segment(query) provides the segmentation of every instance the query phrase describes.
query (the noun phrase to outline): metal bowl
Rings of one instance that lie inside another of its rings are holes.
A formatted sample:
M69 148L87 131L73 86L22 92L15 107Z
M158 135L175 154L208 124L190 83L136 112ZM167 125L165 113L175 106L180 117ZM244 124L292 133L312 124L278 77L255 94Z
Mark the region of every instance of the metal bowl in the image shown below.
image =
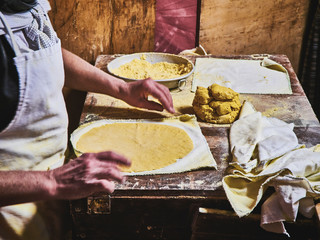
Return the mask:
M149 52L143 53L138 53L126 55L118 57L113 60L107 65L107 69L109 73L113 75L126 81L136 81L141 79L135 79L123 77L113 73L112 70L117 68L124 64L128 63L135 59L140 59L145 56L145 60L153 64L159 62L165 62L179 64L183 63L186 64L191 64L192 67L190 72L186 74L176 78L155 80L155 81L165 85L170 89L179 87L180 88L187 78L192 74L194 70L194 66L192 62L188 59L184 57L178 55L165 53Z

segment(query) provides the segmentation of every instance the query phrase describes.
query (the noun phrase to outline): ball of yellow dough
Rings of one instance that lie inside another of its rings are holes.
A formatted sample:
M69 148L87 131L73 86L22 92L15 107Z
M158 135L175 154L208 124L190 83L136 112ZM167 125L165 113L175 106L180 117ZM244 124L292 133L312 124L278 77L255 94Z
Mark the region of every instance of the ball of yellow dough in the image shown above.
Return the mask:
M193 102L193 108L196 114L201 120L212 123L221 124L226 124L234 122L238 116L241 108L241 104L238 93L229 88L221 86L217 84L214 84L206 88L198 86L195 95Z
M208 89L204 87L198 86L196 90L195 97L194 101L200 104L209 104L209 103L213 98L214 97L210 96L209 91Z
M212 97L216 100L231 100L239 94L230 88L218 85L219 84L212 84L212 85L208 87L208 89Z

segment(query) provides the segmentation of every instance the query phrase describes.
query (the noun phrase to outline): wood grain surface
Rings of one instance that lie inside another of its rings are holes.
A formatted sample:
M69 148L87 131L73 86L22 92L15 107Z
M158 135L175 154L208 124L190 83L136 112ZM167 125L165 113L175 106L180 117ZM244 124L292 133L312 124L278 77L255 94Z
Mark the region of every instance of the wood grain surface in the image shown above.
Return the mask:
M265 53L272 54L283 54L287 55L291 62L295 71L298 71L299 60L303 36L306 23L309 6L309 0L288 0L284 1L276 0L267 0L263 1L249 0L232 0L228 1L222 0L201 0L200 28L199 33L199 41L210 54L220 55L241 54L261 54Z
M155 0L113 0L109 1L93 0L84 1L78 0L50 0L52 9L50 16L54 27L58 35L61 39L63 47L92 63L96 60L97 56L103 53L131 53L143 51L152 51L154 46L155 10Z

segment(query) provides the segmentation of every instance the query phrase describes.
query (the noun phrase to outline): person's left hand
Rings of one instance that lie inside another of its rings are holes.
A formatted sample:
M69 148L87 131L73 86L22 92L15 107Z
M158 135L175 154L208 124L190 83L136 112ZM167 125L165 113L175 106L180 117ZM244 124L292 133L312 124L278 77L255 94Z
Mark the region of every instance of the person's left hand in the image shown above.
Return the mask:
M87 153L83 154L79 157L72 160L68 163L58 168L46 172L50 181L46 186L50 189L51 196L55 199L60 199L71 200L86 197L96 192L106 192L110 194L115 190L115 182L123 182L125 178L124 174L120 171L120 166L130 166L131 164L130 160L114 152L108 151L107 152L91 153Z
M173 105L172 97L168 88L162 84L158 83L150 78L146 79L127 83L126 86L123 90L122 94L122 99L131 105L136 107L145 108L151 110L163 111L165 109L171 113L175 113ZM161 104L154 101L148 99L148 96L151 96L159 101Z

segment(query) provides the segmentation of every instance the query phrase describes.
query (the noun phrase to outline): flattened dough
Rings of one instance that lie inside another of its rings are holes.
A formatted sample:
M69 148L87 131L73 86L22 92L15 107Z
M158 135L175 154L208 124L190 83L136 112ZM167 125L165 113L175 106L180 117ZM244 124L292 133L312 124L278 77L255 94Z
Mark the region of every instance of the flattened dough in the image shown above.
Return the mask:
M184 157L193 150L193 141L183 129L163 124L145 123L114 123L110 124L107 124L94 128L82 135L77 143L76 148L81 152L89 152L114 151L126 157L132 161L131 167L121 169L125 172L138 172L149 171L162 168L172 164Z

